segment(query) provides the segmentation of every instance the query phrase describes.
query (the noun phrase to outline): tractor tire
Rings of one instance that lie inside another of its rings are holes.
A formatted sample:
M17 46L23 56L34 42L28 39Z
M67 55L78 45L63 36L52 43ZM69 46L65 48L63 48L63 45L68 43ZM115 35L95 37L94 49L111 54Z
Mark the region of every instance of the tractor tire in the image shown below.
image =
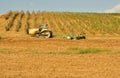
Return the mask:
M35 37L39 38L39 36L40 36L38 32L37 34L36 32Z
M40 33L41 38L42 37L45 38L51 38L52 36L52 31L47 30Z

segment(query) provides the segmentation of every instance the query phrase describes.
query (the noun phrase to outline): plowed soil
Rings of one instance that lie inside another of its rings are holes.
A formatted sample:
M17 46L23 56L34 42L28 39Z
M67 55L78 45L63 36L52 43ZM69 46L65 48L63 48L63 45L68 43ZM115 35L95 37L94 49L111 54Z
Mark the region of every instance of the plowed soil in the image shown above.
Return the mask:
M0 40L0 78L120 78L120 39L114 38L116 39L102 39L98 38L94 39L78 40L57 39L56 38L48 39L30 38L26 37L28 38L21 37L23 38L13 37L15 38L10 37L8 38L4 38ZM94 54L50 54L50 52L72 52L68 49L71 48L75 48L73 47L86 48L90 48L108 49L109 51L110 52L106 52Z

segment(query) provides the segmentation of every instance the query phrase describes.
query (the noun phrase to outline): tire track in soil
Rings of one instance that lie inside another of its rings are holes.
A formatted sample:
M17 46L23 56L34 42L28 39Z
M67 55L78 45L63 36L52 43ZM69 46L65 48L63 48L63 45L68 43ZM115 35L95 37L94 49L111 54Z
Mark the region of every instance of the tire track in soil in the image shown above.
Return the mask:
M44 15L46 19L45 21L47 25L48 23L48 29L54 31L52 32L56 32L50 23L49 19L50 21L50 13L48 12L49 13L45 13Z
M36 19L36 26L39 27L41 23L41 12L39 12L38 14L37 12Z
M88 18L87 20L83 20L85 19L80 16L80 18L78 14L77 16L74 17L76 18L73 18L74 23L78 25L75 27L80 35L80 33L83 33L89 34L89 30L88 32L87 30L89 27L90 26L85 23L87 21L89 24Z
M65 23L66 19L65 21L62 15L62 18L61 15L58 19L58 20L61 24L62 26L60 27L62 27L65 34L70 34L70 32L68 28L66 27ZM63 21L64 21L64 22L63 23Z
M55 35L59 34L57 35L63 35L63 32L58 25L55 20L57 19L55 15L52 14L50 17L54 25L55 30L56 30L58 31L54 33L58 33Z
M34 22L33 17L31 13L28 20L29 26L29 28L33 28L34 27L34 23L33 20Z
M72 20L67 18L69 17L66 17L65 13L63 18L66 20L66 24L70 33L72 34L76 32L76 30L74 26L71 26L70 20ZM73 27L74 27L74 28L73 29Z
M45 19L44 21L46 25L47 23L50 30L51 28L50 24L48 20L49 13L46 13L46 11L43 15L43 16Z
M53 34L56 32L57 32L57 31L54 26L53 21L52 21L50 16L52 16L50 12L49 14L47 14L48 19L47 20L49 24L48 24L50 28L48 29L52 30Z
M75 24L76 25L75 28L77 32L76 33L78 34L85 33L84 30L83 25L78 23L79 22L81 22L78 20L81 20L75 17L74 19L72 16L71 20L72 19L71 23L74 25ZM73 20L73 24L72 22ZM83 24L85 25L87 24Z
M33 28L34 26L33 27L34 22L33 24L33 18L32 14L30 14L28 22L29 22L29 28Z
M89 31L86 30L90 27L85 23L84 24L85 20L84 22L82 18L75 18L77 17L73 18L74 22L75 23L79 25L75 27L77 28L75 29L79 29L76 31L80 32L81 31L87 34L89 34ZM89 23L88 19L87 22ZM79 16L78 15L78 17L79 17ZM84 26L83 27L83 25L84 25Z

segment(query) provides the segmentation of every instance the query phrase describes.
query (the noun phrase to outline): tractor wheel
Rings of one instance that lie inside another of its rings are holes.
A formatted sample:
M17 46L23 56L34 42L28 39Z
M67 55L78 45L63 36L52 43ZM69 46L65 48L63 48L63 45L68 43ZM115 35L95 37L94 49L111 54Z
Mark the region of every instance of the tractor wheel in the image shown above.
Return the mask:
M39 38L40 35L37 33L36 32L35 37Z
M42 32L41 32L40 36L44 38L51 38L52 36L52 31L47 30Z

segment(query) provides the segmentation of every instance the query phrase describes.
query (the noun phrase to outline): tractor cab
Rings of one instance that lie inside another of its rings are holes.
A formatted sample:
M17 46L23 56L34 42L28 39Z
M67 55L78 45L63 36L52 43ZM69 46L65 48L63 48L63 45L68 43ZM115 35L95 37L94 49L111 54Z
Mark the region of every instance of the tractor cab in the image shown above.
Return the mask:
M48 29L48 24L43 25L45 24L43 24L39 26L39 31L41 31L43 29Z

